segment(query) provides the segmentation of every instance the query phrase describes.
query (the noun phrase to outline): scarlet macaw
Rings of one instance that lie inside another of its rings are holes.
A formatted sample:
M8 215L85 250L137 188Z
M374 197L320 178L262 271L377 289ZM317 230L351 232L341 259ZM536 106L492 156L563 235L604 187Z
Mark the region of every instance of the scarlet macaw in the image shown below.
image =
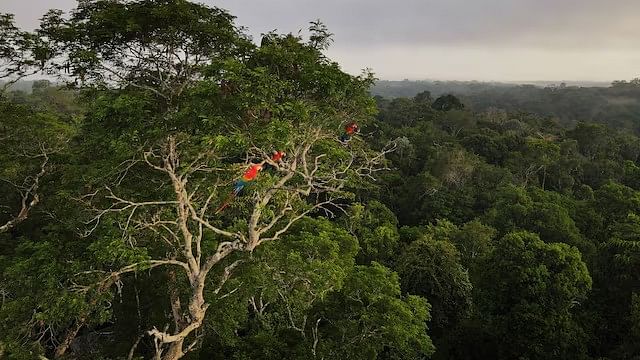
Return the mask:
M286 157L286 153L282 151L275 151L275 149L272 153L271 158L270 157L271 162L277 164L281 162L284 157ZM264 170L269 170L274 167L274 165L268 162L264 164Z
M224 210L231 202L243 189L248 184L256 179L259 173L263 168L264 160L263 162L256 164L251 165L245 172L240 179L236 180L234 184L234 189L220 207L216 210L216 214L217 214Z
M271 159L273 162L278 163L282 158L286 157L286 153L281 151L273 151Z
M345 126L345 133L340 137L340 141L344 143L346 143L351 140L351 137L356 134L359 130L357 123L353 122L351 122Z
M255 180L261 170L262 170L264 161L261 163L251 165L248 170L246 170L242 177L235 182L234 187L234 194L236 195L249 183Z

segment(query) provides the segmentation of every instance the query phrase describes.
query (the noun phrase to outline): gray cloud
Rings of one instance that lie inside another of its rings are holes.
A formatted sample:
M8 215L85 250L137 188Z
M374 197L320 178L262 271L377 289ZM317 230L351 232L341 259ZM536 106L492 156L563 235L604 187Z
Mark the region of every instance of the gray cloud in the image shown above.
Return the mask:
M209 1L230 9L239 16L239 22L266 29L278 26L281 30L292 31L304 26L304 21L320 18L335 32L337 41L358 45L403 44L435 46L450 45L469 45L473 46L492 45L502 46L507 45L547 47L585 47L608 46L631 48L640 46L640 2L636 0L485 0L478 1L460 0L437 1L423 0L374 1L368 0L327 0L321 1L301 0L250 1L244 0Z
M18 25L25 29L32 30L38 27L38 19L42 17L48 10L53 8L67 11L73 8L78 3L74 0L0 0L0 12L15 14L16 21Z
M394 1L366 0L203 0L207 4L226 8L237 17L238 24L247 26L254 36L277 28L281 32L296 32L307 27L309 21L319 18L335 33L335 46L328 52L349 71L356 72L365 67L371 67L383 78L460 78L489 80L580 79L608 80L633 77L639 73L640 43L640 0L398 0ZM0 11L14 12L20 25L32 28L36 26L36 19L49 7L69 9L76 3L72 0L29 1L25 0L0 0Z

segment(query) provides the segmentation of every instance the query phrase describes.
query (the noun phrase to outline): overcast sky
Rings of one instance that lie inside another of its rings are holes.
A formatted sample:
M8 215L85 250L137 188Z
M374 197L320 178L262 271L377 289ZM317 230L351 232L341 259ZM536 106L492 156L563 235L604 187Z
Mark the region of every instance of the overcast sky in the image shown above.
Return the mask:
M255 36L273 29L286 33L306 28L309 21L320 18L335 35L335 42L327 54L351 73L359 73L362 68L371 67L378 77L385 79L495 80L499 81L566 80L584 80L607 81L640 77L640 0L379 0L204 0L208 4L225 8L237 17L237 24L245 26ZM75 0L0 0L0 12L15 12L17 21L22 27L35 28L38 19L47 8L71 9Z

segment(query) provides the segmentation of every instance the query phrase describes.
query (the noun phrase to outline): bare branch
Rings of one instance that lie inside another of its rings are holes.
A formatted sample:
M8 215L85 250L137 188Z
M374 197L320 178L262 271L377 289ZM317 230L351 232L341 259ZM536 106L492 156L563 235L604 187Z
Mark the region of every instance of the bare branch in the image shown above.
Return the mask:
M77 286L76 289L79 292L86 292L96 285L110 284L125 274L142 270L152 269L160 266L169 265L173 265L181 267L186 271L187 275L190 275L190 270L188 264L177 260L168 259L166 260L149 260L131 264L109 273L91 286ZM90 271L76 274L76 276L99 272L100 271Z
M127 218L127 222L123 230L126 231L130 224L132 218L137 209L141 207L170 205L178 203L175 201L141 201L139 202L131 200L127 200L116 195L109 187L105 187L109 194L104 197L107 199L114 200L114 201L109 208L101 210L96 210L98 213L84 224L90 225L94 225L84 233L84 237L91 235L99 225L102 218L106 215L112 213L119 213L127 211L130 212Z
M231 276L233 270L243 262L243 260L236 260L231 264L225 267L218 287L213 292L217 295L221 290L224 286L224 285Z
M143 335L139 335L136 339L131 348L128 354L127 360L132 360L136 350L139 343L143 337Z
M8 231L21 222L27 219L31 210L40 202L40 196L38 192L40 179L46 174L49 158L44 148L41 155L44 159L40 165L40 171L32 177L27 177L25 180L26 186L17 186L21 194L21 208L17 215L13 217L4 224L0 226L0 233Z

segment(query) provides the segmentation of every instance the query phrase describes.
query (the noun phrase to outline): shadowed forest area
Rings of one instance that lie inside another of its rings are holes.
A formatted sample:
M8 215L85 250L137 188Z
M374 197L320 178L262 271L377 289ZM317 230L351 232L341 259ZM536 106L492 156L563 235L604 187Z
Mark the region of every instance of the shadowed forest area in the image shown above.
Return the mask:
M11 14L0 15L0 183L0 359L503 359L640 359L640 83L636 80L615 82L609 87L541 87L475 83L433 92L408 88L384 94L372 73L351 76L324 54L333 39L329 28L313 21L304 36L272 32L252 40L227 11L183 0L81 1L69 15L55 9L44 15L36 32L18 29ZM30 92L19 79L45 76L53 80L32 80Z

